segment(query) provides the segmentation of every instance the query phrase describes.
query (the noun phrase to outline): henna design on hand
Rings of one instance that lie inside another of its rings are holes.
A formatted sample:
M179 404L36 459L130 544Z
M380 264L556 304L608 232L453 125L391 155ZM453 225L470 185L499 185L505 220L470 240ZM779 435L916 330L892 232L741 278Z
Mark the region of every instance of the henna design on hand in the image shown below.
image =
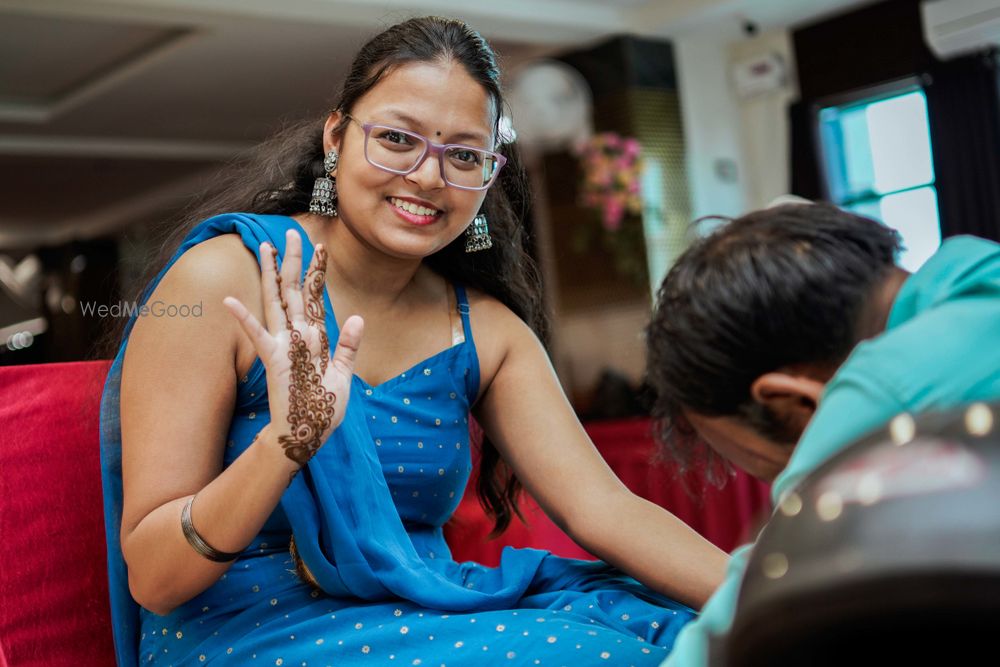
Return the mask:
M295 329L288 315L287 304L281 289L282 281L277 264L277 249L271 248L280 300L290 338L288 355L291 362L291 380L289 390L289 412L287 420L291 427L291 434L280 435L278 441L289 458L303 466L312 457L322 444L321 438L334 421L336 395L325 388L322 381L329 359L328 340L322 326L317 326L321 334L320 370L315 367L307 344L299 331ZM317 258L317 269L310 272L308 289L309 293L306 310L308 325L321 325L323 321L322 293L325 282L325 252L320 247Z
M316 327L319 332L321 348L320 363L320 373L325 374L329 358L329 343L325 328L324 315L323 292L325 285L325 268L327 260L326 249L320 245L315 252L317 269L308 273L305 286L308 291L308 297L305 301L305 309L307 324Z

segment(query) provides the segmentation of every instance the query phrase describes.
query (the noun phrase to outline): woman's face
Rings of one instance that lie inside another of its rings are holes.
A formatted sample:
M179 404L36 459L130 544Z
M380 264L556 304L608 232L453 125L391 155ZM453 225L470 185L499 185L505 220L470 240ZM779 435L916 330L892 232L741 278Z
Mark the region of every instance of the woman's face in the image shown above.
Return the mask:
M327 122L324 143L325 152L334 147L341 154L336 175L339 216L343 224L363 243L390 256L401 258L423 258L443 248L463 232L478 212L485 196L485 191L466 191L449 186L442 180L438 157L429 154L416 170L406 175L389 173L369 164L364 155L365 132L359 123L376 123L419 133L435 143L458 143L493 150L494 107L488 92L469 75L460 63L450 61L406 64L392 69L354 105L351 114L358 122L348 121L339 135L330 134L342 116L334 113ZM431 215L418 215L400 208L403 201L435 212Z

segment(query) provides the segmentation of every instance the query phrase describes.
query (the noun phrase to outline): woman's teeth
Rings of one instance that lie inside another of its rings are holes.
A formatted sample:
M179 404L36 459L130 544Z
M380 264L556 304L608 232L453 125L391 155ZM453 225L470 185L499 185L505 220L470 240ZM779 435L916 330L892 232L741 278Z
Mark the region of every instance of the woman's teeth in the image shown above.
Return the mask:
M393 197L389 198L390 203L398 208L417 215L430 216L436 215L439 211L434 209L430 209L416 204Z

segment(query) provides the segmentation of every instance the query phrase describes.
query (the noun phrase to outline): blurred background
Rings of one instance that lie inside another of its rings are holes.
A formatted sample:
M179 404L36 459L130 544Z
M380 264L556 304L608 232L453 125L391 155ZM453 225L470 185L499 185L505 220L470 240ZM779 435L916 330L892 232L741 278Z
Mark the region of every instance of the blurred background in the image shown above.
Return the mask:
M114 305L130 293L168 225L223 165L288 122L325 113L358 46L383 27L418 14L462 17L489 39L500 55L510 100L509 125L527 162L534 200L527 220L553 318L552 355L561 379L581 415L613 418L643 411L636 396L644 362L642 333L658 283L689 241L720 222L704 216L736 216L789 194L831 201L900 229L907 247L903 266L915 270L948 235L967 233L1000 240L1000 87L995 50L1000 47L1000 0L505 0L501 2L370 0L0 0L0 366L104 357L96 345L112 319L94 314L94 305Z

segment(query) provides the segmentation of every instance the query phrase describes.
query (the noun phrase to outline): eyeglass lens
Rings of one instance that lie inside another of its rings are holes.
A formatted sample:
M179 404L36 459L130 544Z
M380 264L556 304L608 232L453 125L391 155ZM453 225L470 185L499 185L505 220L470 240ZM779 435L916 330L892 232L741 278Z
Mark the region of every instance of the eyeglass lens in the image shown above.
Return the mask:
M424 154L427 147L426 141L421 137L393 127L371 126L366 145L366 156L373 165L391 171L403 173L411 171ZM498 162L496 155L489 151L466 147L451 146L445 149L441 157L445 181L459 187L481 188L490 183L497 168Z

